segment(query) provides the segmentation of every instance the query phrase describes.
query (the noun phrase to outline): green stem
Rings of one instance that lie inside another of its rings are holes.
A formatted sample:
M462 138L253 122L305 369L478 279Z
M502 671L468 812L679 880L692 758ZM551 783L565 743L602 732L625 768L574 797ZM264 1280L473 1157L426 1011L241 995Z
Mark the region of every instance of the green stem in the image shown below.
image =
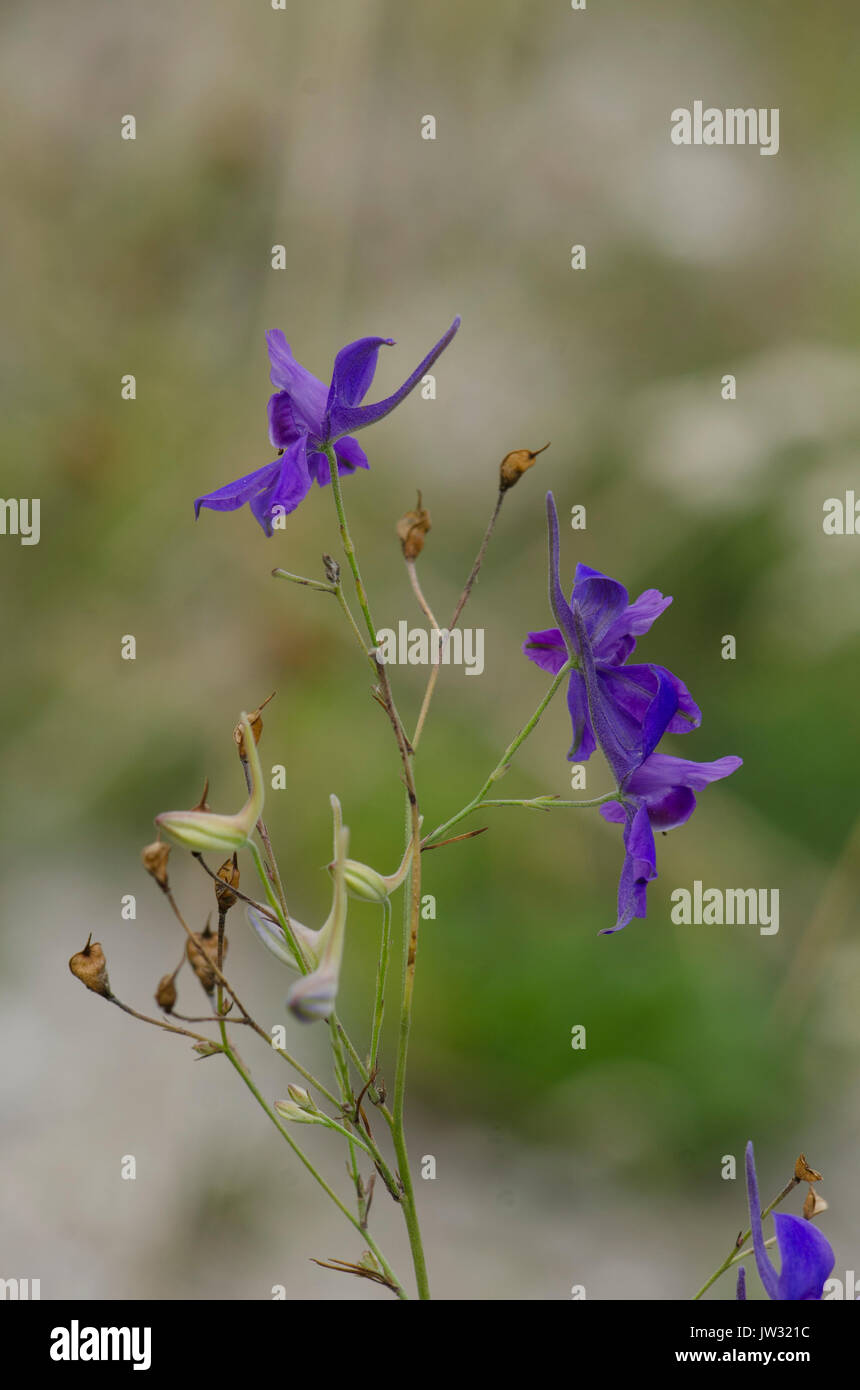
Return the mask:
M353 575L357 597L369 634L371 646L375 648L377 643L376 630L370 612L365 588L361 575L355 550L346 518L335 452L333 446L327 446L325 451L329 461L331 482L343 548Z
M391 934L391 906L390 899L386 898L383 903L383 923L378 964L370 1049L368 1060L368 1068L371 1075L376 1072L381 1032L384 1014L385 994L390 956Z
M224 1052L250 1092L304 1166L335 1205L357 1231L374 1255L393 1290L401 1300L406 1300L408 1295L374 1240L316 1169L311 1161L282 1125L273 1109L266 1102L247 1071L228 1043L224 1048Z
M487 793L491 788L505 773L512 758L534 729L565 678L575 663L569 659L554 678L546 694L529 720L510 743L497 764L473 800L451 818L424 837L423 846L428 847L441 838L453 827L482 804Z
M420 824L414 792L410 790L406 803L407 833L411 836L413 848L409 892L404 893L403 959L403 985L393 1107L392 1135L403 1194L402 1207L411 1249L419 1299L426 1300L430 1298L429 1282L406 1143L404 1117L408 1048L411 1024L418 939L418 927L421 891L421 855L419 851Z

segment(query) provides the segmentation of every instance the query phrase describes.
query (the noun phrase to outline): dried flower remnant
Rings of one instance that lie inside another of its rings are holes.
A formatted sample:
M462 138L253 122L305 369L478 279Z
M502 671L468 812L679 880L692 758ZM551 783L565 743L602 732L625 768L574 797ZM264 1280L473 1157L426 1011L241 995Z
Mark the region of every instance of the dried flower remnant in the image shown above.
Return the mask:
M263 729L262 711L274 698L276 692L272 692L250 715L242 716L249 721L255 744L259 744ZM243 762L247 761L246 744L242 720L233 729L233 737L238 749L240 758Z
M500 479L499 483L500 491L504 492L515 486L524 473L534 466L535 461L540 454L550 447L549 442L536 451L522 449L510 452L503 459L500 466Z
M237 855L234 851L232 858L225 861L217 871L217 877L220 881L215 887L215 896L219 911L223 914L229 911L239 899L233 890L239 887L240 879Z
M817 1193L812 1183L810 1183L808 1193L804 1201L803 1208L803 1215L806 1220L811 1220L828 1209L828 1202Z
M426 535L431 528L430 513L422 506L422 492L418 491L416 508L405 513L397 522L396 532L400 540L404 558L409 562L414 561L423 549Z
M277 389L268 402L269 440L280 452L278 459L196 500L195 515L204 507L219 511L233 511L247 504L268 537L273 533L273 520L295 511L315 481L322 487L330 481L330 465L326 450L334 449L339 475L370 467L366 454L351 434L384 418L406 398L452 340L460 325L459 316L394 394L370 406L362 403L374 379L380 347L393 345L395 340L373 336L357 340L338 351L328 388L296 361L282 331L274 330L267 334L272 383Z
M168 890L169 884L167 866L171 847L163 841L157 840L144 847L141 853L141 859L144 867L162 889L164 891Z
M178 995L175 980L175 972L162 977L155 992L154 998L159 1007L166 1013L170 1014L175 1007Z
M813 1169L808 1163L805 1155L801 1153L795 1163L794 1175L797 1182L805 1181L811 1184L822 1180L822 1174Z
M217 981L216 967L218 963L219 939L218 934L212 931L208 921L202 933L193 933L186 942L186 956L194 972L207 994L212 994ZM222 958L227 955L228 941L225 935L222 939Z
M100 943L92 941L91 934L84 948L72 956L69 961L70 970L89 990L107 998L112 997L104 952Z

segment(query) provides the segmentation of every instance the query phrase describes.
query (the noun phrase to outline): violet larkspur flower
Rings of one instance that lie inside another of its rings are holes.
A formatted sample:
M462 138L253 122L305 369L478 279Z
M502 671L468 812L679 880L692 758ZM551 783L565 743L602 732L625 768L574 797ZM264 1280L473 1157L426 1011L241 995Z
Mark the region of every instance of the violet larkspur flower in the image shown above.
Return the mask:
M823 1296L824 1286L835 1264L835 1256L828 1241L812 1222L792 1215L775 1213L773 1217L781 1260L779 1275L770 1260L763 1235L760 1201L754 1159L753 1144L749 1142L746 1149L746 1176L750 1221L756 1265L765 1290L772 1301L820 1301ZM746 1298L745 1272L742 1266L739 1270L737 1298Z
M558 522L554 499L551 492L547 496L550 551L551 603L560 627L530 632L522 648L525 655L543 670L556 675L569 659L569 645L578 655L578 640L571 630L564 636L565 614L571 615L573 603L580 608L593 653L602 700L610 697L622 717L627 716L633 728L640 726L644 713L657 691L660 675L673 686L677 695L677 707L668 725L668 732L683 733L699 726L702 714L683 682L662 666L625 664L635 648L637 638L645 634L673 600L654 589L645 590L632 604L624 585L583 564L577 564L570 606L565 600L559 578L559 543ZM597 747L588 709L584 679L580 669L570 671L567 698L574 733L568 760L587 761Z
M395 344L393 339L367 336L344 347L337 354L328 388L296 361L282 331L276 329L267 333L272 383L277 389L268 402L270 443L280 451L280 458L195 500L195 517L203 506L218 511L233 511L247 503L267 535L272 535L272 518L295 511L315 481L321 486L330 481L330 466L325 450L333 447L341 476L369 466L365 452L351 435L388 415L411 392L453 338L461 323L458 316L442 337L394 394L370 406L362 403L374 379L380 346Z
M689 729L701 723L701 714L683 683L664 667L653 665L628 667L622 665L640 636L670 602L651 589L630 605L625 587L598 572L579 566L571 603L567 602L560 582L558 520L552 493L547 494L550 604L559 626L544 633L532 633L523 649L532 661L558 673L568 661L573 663L567 699L574 727L573 753L582 758L599 746L614 774L620 798L601 808L607 820L623 823L625 856L619 883L617 921L600 934L611 934L647 912L647 884L657 876L653 827L666 830L688 820L696 804L694 790L731 774L743 761L731 756L712 763L698 763L655 752L664 733Z

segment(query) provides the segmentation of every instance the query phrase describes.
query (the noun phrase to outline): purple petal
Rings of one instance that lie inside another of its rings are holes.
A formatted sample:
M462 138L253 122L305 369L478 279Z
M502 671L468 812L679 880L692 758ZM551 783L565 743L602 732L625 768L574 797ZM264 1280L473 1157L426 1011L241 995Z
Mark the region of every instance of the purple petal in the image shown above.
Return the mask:
M272 535L273 514L280 516L294 511L310 490L311 480L308 468L306 436L301 435L289 448L278 462L279 468L277 475L268 489L251 499L250 504L252 512L268 536ZM276 507L283 510L274 513Z
M574 605L572 616L576 646L579 651L582 672L586 690L591 727L596 741L614 774L617 785L621 785L641 760L637 748L637 736L641 730L630 720L625 718L606 697L599 683L592 650L584 619L578 605Z
M602 643L629 605L627 589L619 582L596 571L585 572L587 567L579 565L577 569L577 577L572 593L571 604L577 603L583 615L596 660L604 660Z
M276 460L245 476L195 500L195 517L199 517L201 506L218 511L231 511L239 508L246 502L269 486L278 473L281 460Z
M340 350L335 359L326 407L327 416L334 407L353 407L360 404L372 383L377 364L379 349L382 345L394 345L394 339L375 337L366 337L353 342Z
M811 1222L789 1214L774 1214L774 1220L781 1259L781 1267L776 1298L783 1301L806 1301L821 1300L825 1283L835 1264L834 1252L825 1237Z
M661 675L672 684L675 691L677 707L666 728L668 733L685 733L701 725L702 714L684 683L666 668L654 665L613 666L601 662L599 669L600 680L613 702L636 722L641 723L644 719L648 708L657 693Z
M637 805L628 803L625 809L626 824L624 834L625 857L619 882L618 897L618 914L615 927L604 929L600 934L612 934L626 926L635 917L644 918L647 914L647 883L657 877L655 845L645 803Z
M755 1167L753 1146L751 1140L746 1147L746 1176L750 1221L756 1264L763 1285L770 1299L779 1299L778 1286L779 1281L776 1271L769 1258L764 1240L761 1217L761 1207Z
M635 639L648 631L656 619L672 602L672 597L664 597L657 589L650 589L643 592L618 618L603 640L599 654L601 660L614 664L621 664L635 647Z
M360 445L352 437L344 436L333 445L338 465L338 474L342 476L351 474L358 468L370 469L367 457ZM332 481L328 456L320 451L310 454L309 465L312 475L320 486L324 486Z
M374 405L366 406L335 403L326 414L324 432L320 435L321 439L334 439L370 425L383 418L398 406L420 381L427 371L452 340L460 325L460 319L458 315L444 335L395 393ZM380 342L389 340L363 340L367 342Z
M742 1301L746 1299L746 1278L744 1266L739 1266L738 1271L736 1294L736 1300Z
M302 431L296 420L288 392L282 391L271 396L268 401L269 437L273 446L283 448L291 444Z
M522 648L524 654L541 669L550 674L557 674L567 661L568 656L561 632L556 628L530 632Z
M743 760L734 756L727 756L711 762L697 762L665 754L653 753L636 769L627 787L633 794L657 801L671 788L686 787L695 790L702 790L712 782L729 776L741 766Z
M313 435L320 436L326 407L327 389L319 380L297 362L281 330L271 330L266 335L271 368L270 377L273 385L280 390L287 392L297 421Z

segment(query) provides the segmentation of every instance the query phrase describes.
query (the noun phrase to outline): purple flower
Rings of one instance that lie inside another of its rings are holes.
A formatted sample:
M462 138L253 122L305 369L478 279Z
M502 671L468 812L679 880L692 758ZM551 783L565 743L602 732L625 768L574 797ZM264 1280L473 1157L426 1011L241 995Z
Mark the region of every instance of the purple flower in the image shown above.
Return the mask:
M624 586L594 570L579 566L570 605L565 598L559 575L559 534L554 498L547 494L550 602L559 628L532 634L523 651L538 664L557 673L568 662L574 663L567 697L574 727L573 754L587 758L596 746L601 749L615 777L619 797L601 808L606 819L624 825L625 856L619 881L617 923L600 934L610 934L647 915L647 884L657 876L654 828L667 830L688 820L696 804L694 792L738 769L742 760L731 756L709 763L699 763L655 752L664 733L686 730L701 723L701 714L683 683L661 665L623 666L636 641L670 602L651 589L630 605Z
M774 1221L782 1268L778 1275L770 1260L763 1235L760 1203L752 1141L746 1147L746 1175L750 1221L756 1265L768 1298L775 1301L820 1301L823 1296L824 1285L835 1264L835 1257L829 1242L811 1222L788 1214L774 1214ZM737 1298L745 1298L745 1275L742 1268L739 1273Z
M295 510L307 494L314 480L321 486L330 480L330 466L325 450L333 447L341 476L369 466L366 455L352 434L389 414L409 394L453 338L461 322L458 316L444 335L394 394L370 406L362 404L374 378L380 346L394 344L392 339L369 337L357 340L338 351L328 388L296 361L280 329L267 333L272 383L277 389L268 401L269 441L280 451L280 458L194 501L196 517L203 506L218 511L232 511L247 503L267 535L271 535L273 515L284 515Z
M559 579L559 550L558 521L552 493L547 496L550 548L551 602L560 627L529 633L522 652L543 670L555 675L569 659L569 645L578 657L579 641L569 628L567 642L562 630L574 604L579 607L593 653L601 701L610 699L631 728L640 726L646 710L656 694L661 677L675 687L677 706L667 727L669 732L683 733L700 726L701 712L684 684L667 669L652 665L624 665L636 646L636 639L646 633L672 600L655 589L646 590L631 604L625 586L586 565L577 564L570 606L565 599ZM574 731L568 760L587 761L596 748L582 672L574 668L569 675L567 699Z

